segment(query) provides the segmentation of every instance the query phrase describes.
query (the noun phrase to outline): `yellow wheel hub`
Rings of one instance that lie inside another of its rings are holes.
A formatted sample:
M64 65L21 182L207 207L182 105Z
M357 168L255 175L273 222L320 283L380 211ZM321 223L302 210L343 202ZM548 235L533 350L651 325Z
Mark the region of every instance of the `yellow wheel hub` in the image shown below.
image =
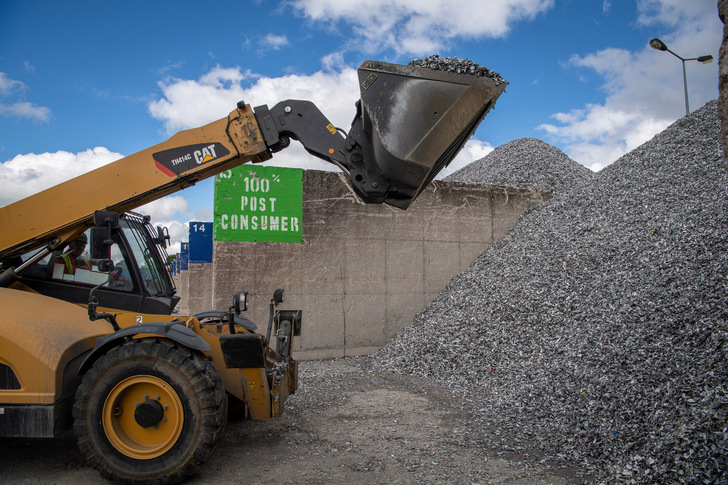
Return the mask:
M151 375L136 375L123 380L114 387L105 400L102 412L102 422L105 433L110 442L118 451L131 458L142 460L152 459L162 455L174 446L182 431L184 420L184 414L181 400L173 388L163 380Z

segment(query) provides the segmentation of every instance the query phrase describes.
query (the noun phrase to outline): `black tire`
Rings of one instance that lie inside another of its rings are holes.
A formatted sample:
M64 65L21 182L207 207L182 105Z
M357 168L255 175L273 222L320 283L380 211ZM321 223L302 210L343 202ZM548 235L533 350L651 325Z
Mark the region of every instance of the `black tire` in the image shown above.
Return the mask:
M111 350L97 361L86 375L77 391L73 412L74 428L80 450L85 456L88 464L99 471L102 476L117 483L178 483L194 473L211 454L224 430L227 419L227 399L223 383L214 366L203 355L180 346L170 340L152 338L129 341ZM135 403L141 404L141 410Z

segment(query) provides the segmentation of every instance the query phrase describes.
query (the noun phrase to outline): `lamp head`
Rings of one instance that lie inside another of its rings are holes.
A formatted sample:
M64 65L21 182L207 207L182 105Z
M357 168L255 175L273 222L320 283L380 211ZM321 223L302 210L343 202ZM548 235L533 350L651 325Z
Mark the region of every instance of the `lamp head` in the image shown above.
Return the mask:
M649 43L650 46L656 50L665 51L667 50L667 47L665 43L658 38L653 38Z

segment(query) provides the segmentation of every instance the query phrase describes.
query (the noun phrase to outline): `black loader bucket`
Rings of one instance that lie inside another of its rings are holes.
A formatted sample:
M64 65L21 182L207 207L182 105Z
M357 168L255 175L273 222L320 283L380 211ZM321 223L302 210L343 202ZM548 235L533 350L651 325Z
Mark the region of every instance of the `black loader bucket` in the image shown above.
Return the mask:
M407 208L434 177L451 162L504 91L507 83L495 73L479 66L462 68L450 59L425 58L423 64L434 68L365 61L358 70L361 96L356 117L347 138L361 146L362 156L349 158L347 163L353 185L361 197L368 202L383 202L403 209Z

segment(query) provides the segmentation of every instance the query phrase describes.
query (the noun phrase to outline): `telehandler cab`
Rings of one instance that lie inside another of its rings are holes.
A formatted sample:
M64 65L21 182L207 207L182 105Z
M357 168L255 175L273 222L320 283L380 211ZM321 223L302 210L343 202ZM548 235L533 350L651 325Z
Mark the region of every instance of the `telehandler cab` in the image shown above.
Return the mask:
M287 397L297 389L297 363L291 356L293 338L301 332L301 311L276 309L284 299L280 289L271 298L269 322L265 334L240 313L246 309L247 293L235 292L230 308L186 316L172 314L179 299L168 270L166 231L153 228L148 218L130 210L193 185L198 181L247 162L264 162L295 139L314 155L339 166L349 176L353 189L367 203L386 203L405 210L436 175L453 159L507 86L501 78L367 61L358 70L361 96L348 134L334 127L311 102L294 100L253 108L241 101L228 116L203 127L179 132L166 141L0 209L0 437L53 438L72 426L87 462L108 479L128 483L175 483L194 473L209 456L224 431L229 411L260 421L281 415Z

